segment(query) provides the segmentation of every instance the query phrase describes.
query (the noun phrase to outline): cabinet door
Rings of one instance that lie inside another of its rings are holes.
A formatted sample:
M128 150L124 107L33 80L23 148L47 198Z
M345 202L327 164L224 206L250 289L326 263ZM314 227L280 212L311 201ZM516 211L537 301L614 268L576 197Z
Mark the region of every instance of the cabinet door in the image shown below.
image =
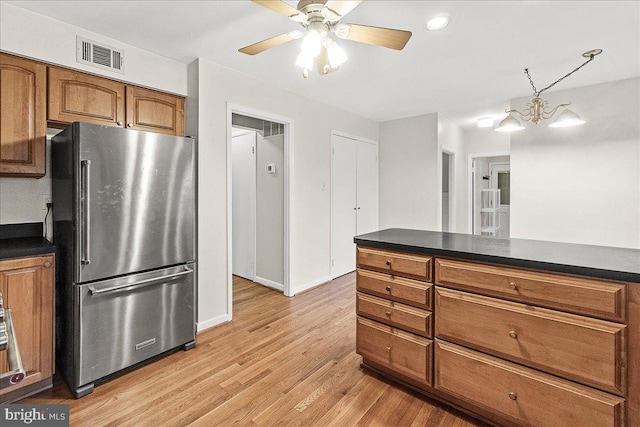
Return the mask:
M181 97L162 93L147 89L131 86L127 86L126 91L126 102L127 108L126 112L127 122L127 127L133 129L180 136L184 136L184 99Z
M53 347L54 343L54 255L47 256L0 261L0 290L2 291L4 307L12 310L13 322L26 378L19 384L0 390L0 395L11 392L20 388L51 377L54 371ZM6 352L0 352L0 372L7 372Z
M116 126L124 126L125 88L124 84L103 78L71 70L49 67L48 82L48 120L56 123L67 124L77 121L98 124Z
M42 177L45 173L46 119L45 97L46 85L46 66L36 62L6 54L0 54L0 176L25 176Z

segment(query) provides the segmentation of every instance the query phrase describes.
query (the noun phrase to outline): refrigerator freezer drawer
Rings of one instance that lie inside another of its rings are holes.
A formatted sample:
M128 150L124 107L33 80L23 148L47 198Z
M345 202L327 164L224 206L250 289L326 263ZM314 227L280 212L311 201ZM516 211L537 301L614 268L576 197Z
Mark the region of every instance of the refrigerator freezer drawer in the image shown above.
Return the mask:
M79 387L87 384L164 352L194 340L195 336L195 305L193 264L176 267L84 285L77 285L78 321L77 341L78 355L75 362L75 386Z

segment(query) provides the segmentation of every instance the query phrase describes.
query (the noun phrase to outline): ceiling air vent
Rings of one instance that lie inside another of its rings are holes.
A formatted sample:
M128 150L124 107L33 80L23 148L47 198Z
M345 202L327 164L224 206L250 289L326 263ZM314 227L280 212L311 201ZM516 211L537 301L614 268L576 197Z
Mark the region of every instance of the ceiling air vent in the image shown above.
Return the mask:
M76 51L77 55L77 62L87 64L96 67L124 74L124 51L114 49L114 48L86 39L77 36L77 47Z

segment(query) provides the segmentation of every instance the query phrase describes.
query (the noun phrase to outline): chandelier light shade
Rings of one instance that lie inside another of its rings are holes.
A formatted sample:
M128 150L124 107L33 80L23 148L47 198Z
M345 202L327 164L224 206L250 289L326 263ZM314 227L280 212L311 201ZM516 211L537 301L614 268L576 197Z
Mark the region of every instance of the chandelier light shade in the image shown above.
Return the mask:
M581 125L585 123L585 121L581 119L579 115L569 109L565 109L562 113L561 112L551 125L550 123L549 127L557 128L562 127L569 127Z
M528 68L524 70L533 89L534 97L531 102L527 104L524 111L520 111L515 109L505 110L508 116L500 122L498 126L495 130L499 132L511 132L525 129L514 115L515 112L523 121L530 121L536 124L543 120L551 119L561 107L565 108L549 126L555 128L576 126L586 123L576 113L566 108L570 103L560 104L550 109L548 101L542 99L539 95L589 63L598 55L603 52L601 49L595 49L581 54L589 59L581 65L543 89L537 90L529 73Z
M495 131L502 132L511 132L523 130L526 128L512 115L514 114L509 114L505 119L503 119L495 129Z

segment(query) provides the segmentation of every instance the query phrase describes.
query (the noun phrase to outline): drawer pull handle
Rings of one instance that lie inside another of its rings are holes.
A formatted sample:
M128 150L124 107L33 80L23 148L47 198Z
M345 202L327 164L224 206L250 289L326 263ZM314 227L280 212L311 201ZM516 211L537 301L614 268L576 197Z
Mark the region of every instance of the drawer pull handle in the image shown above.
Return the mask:
M510 332L509 330L509 337L514 338L512 339L517 339L518 335L516 331L511 330Z
M392 348L390 347L392 346L387 346L386 349L386 351L390 353Z
M509 285L510 288L514 290L517 290L518 289L518 285L514 282L510 282Z
M46 261L44 264L44 267L49 268L50 268L52 264L51 263L50 261Z
M385 313L386 316L390 318L392 313L388 311Z
M509 394L509 398L514 401L517 400L517 394L514 392L510 392Z
M391 261L387 260L386 263L387 266L391 267Z
M386 286L386 288L385 288L387 292L391 292L391 286Z

